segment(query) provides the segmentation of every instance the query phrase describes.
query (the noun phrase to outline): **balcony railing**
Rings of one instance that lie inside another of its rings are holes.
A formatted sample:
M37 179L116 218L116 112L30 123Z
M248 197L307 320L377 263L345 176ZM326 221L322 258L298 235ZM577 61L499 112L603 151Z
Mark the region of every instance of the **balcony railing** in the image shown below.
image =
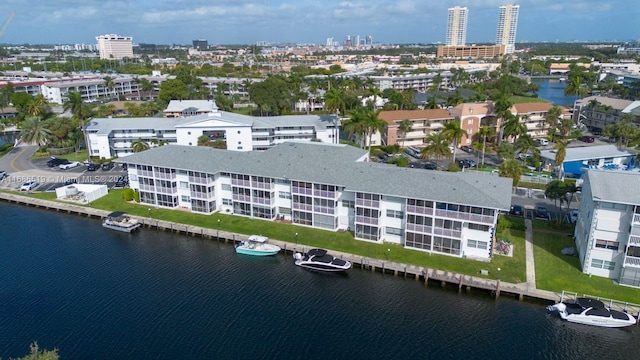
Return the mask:
M422 214L429 215L433 215L433 208L429 208L414 206L407 206L407 213Z
M156 186L156 191L157 193L168 194L173 194L177 193L177 188L171 187L164 187Z
M249 180L233 179L232 177L231 181L232 185L240 186L245 187L250 187L251 184Z
M455 219L471 221L484 223L489 224L493 224L494 217L492 216L483 215L463 212L436 209L434 213L438 216Z
M640 258L636 257L627 256L626 258L625 256L625 266L629 266L638 267L640 268Z
M330 191L314 190L314 195L317 197L327 198L331 199L335 199L337 194L335 191Z
M155 191L155 187L152 185L151 185L140 183L139 185L139 189L145 191Z
M640 223L640 214L634 214L633 221L635 223Z
M293 209L300 210L309 211L310 213L313 209L313 206L310 204L293 203Z
M233 194L233 200L249 203L251 202L251 196L238 194Z
M155 173L155 177L161 179L176 179L177 176L176 173L175 173L156 172Z
M257 197L253 197L253 203L260 204L271 205L273 204L273 200L271 198Z
M631 235L629 238L629 245L640 245L640 236Z
M252 181L251 184L253 188L262 189L271 189L275 186L274 185L273 183L262 182Z
M155 177L152 171L142 170L137 170L138 175L141 176L151 178Z
M370 200L360 199L356 198L356 205L363 206L371 208L379 208L379 201L375 200Z
M197 177L191 176L189 177L189 181L190 183L199 184L212 184L214 183L214 179L210 177Z
M335 213L335 209L334 208L318 206L314 206L314 212L319 213L325 214L329 214L333 215Z
M204 199L208 199L215 198L215 193L211 193L201 192L192 191L191 190L190 195L193 198Z
M406 226L406 230L409 231L432 234L432 227L430 226L425 225L411 224L409 222Z
M379 219L378 218L374 218L362 216L356 216L356 223L367 224L374 225L378 225L379 221Z
M435 227L433 228L435 236L436 235L440 235L455 238L460 238L461 236L461 231L457 230L450 229L446 229Z
M292 193L294 194L311 195L313 194L313 190L311 188L307 188L301 187L292 186Z

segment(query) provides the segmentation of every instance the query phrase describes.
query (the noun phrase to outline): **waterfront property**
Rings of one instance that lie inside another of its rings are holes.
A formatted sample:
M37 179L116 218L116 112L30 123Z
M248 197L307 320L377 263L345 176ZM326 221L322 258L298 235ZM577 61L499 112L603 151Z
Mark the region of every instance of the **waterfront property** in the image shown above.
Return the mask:
M581 99L575 101L574 108L575 120L579 121L591 130L603 130L606 126L620 122L625 114L634 115L636 119L640 117L640 101L635 101L598 96L591 96Z
M203 147L177 146L164 146L128 156L118 161L127 164L131 188L139 191L141 203L157 207L188 210L208 214L218 211L235 215L274 221L280 221L334 231L353 230L355 239L400 244L408 248L460 257L487 259L492 256L493 236L499 212L510 209L511 183L510 179L466 173L426 172L420 169L402 168L367 162L368 152L354 147L306 142L287 142L262 152L236 152Z
M578 218L576 224L574 235L583 273L612 279L623 285L640 288L640 172L618 172L595 170L587 170L584 180Z
M315 141L330 143L338 142L339 120L336 115L300 115L261 117L255 117L218 110L213 102L213 108L205 114L178 118L100 118L92 119L85 128L88 141L88 150L90 155L102 158L123 157L133 153L133 144L140 139L153 147L162 143L192 146L197 146L202 135L208 136L211 142L223 141L228 150L244 151L265 150L288 140Z
M580 178L587 169L618 170L632 171L637 169L633 163L633 159L637 154L626 150L619 149L614 145L602 145L600 146L593 146L571 147L567 148L564 160L561 166L555 166L555 158L558 150L544 150L540 152L540 158L543 166L548 171L554 171L560 179L565 178Z
M380 112L379 117L387 123L384 136L386 145L391 145L398 144L402 146L414 146L421 147L426 145L425 141L430 132L435 131L439 131L444 128L444 123L453 119L448 110L442 109L427 109L425 110L408 110L386 111ZM399 127L401 122L406 119L410 120L412 124L411 131L404 133L400 132Z

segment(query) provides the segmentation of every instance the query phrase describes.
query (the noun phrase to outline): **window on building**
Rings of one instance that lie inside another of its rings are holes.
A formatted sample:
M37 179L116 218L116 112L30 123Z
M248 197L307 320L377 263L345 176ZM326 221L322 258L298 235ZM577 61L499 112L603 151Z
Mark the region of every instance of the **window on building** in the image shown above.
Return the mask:
M232 189L231 185L229 184L221 184L221 189L225 191L231 191Z
M402 211L392 210L388 209L386 212L386 216L390 218L396 218L401 219L404 217L404 213Z
M608 270L614 270L615 268L615 262L597 259L592 259L591 263L591 267L594 268Z
M279 198L287 199L291 199L291 193L289 192L279 191Z
M491 226L478 224L473 223L469 223L468 226L469 229L477 230L485 232L488 232Z
M398 228L388 227L385 228L385 233L388 235L394 235L398 236L402 235L402 229Z
M232 199L224 199L223 197L222 201L223 205L227 205L229 206L233 205L233 203Z
M484 241L475 240L471 240L471 239L467 241L467 247L472 248L480 249L485 250L488 248L488 243Z
M596 239L595 247L598 248L613 250L617 251L619 248L619 242L615 241L608 240Z

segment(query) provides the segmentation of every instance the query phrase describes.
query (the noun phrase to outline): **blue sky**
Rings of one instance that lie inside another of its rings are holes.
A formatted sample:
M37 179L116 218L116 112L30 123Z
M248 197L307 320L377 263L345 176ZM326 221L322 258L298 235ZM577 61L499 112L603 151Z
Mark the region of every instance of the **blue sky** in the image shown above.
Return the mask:
M258 41L324 43L329 36L341 42L348 35L372 35L375 42L392 43L418 43L445 42L447 8L458 5L469 7L467 43L494 42L499 6L508 2L498 0L220 0L22 0L0 0L0 26L13 10L16 14L1 39L0 43L18 44L27 43L35 44L94 43L97 35L114 33L133 37L134 43L188 44L194 39L207 39L210 44L252 44ZM614 0L610 1L588 0L521 0L517 42L536 41L624 41L640 39L640 8L635 0Z

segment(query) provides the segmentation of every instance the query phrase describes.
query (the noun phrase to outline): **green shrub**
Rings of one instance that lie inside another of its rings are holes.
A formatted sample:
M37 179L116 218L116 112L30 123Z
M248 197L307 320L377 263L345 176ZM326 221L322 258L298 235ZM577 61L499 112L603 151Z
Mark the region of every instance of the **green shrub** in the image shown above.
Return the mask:
M394 164L399 167L406 167L409 165L410 161L410 159L406 157L402 156L400 156L387 161L390 163Z
M451 163L447 166L447 170L450 172L457 172L461 171L461 170L460 166L456 163Z
M135 193L133 189L129 188L123 190L123 199L126 201L132 201L134 198Z
M510 229L524 231L526 230L526 226L524 220L524 218L508 216L501 215L498 219L497 227L496 228L498 232L502 232L506 229Z
M140 203L140 193L138 192L134 192L134 200L138 203Z

